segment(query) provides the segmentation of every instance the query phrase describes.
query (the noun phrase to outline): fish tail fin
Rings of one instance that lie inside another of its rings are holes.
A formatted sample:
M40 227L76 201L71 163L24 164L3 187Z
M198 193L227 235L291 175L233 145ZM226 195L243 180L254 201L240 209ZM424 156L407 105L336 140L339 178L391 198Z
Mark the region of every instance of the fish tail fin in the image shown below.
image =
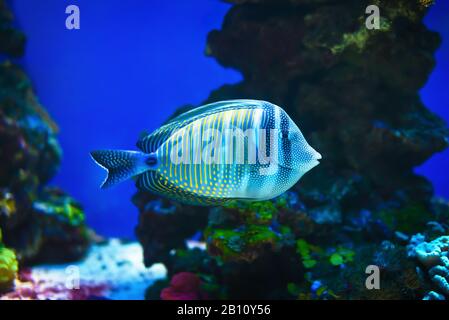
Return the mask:
M146 154L138 151L116 150L97 150L90 153L94 161L100 166L107 170L108 174L101 186L102 189L107 188L151 169L156 165L156 158L155 154Z

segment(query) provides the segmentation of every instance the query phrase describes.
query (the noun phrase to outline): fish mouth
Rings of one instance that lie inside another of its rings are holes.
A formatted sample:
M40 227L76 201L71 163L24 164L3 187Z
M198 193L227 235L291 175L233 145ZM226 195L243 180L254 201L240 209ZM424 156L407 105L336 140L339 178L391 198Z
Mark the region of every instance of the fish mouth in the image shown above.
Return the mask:
M310 170L315 167L319 165L320 163L318 159L315 159L311 160L305 165L308 169L309 170Z
M321 161L318 161L322 159L322 155L318 152L316 150L314 156L313 160L317 162L319 164L320 162Z
M307 168L307 172L308 171L312 169L320 164L320 160L322 159L322 155L318 152L313 149L311 149L310 153L310 157L309 159L302 163L302 168Z
M308 147L310 148L310 152L311 156L314 160L320 160L322 159L322 155L314 149L312 147Z
M310 162L310 169L311 169L315 167L320 164L320 160L322 159L322 155L316 151L314 149L313 154L313 156L311 161Z
M300 163L299 167L293 166L289 166L282 164L278 163L279 167L290 170L294 171L298 171L305 167L303 166L310 168L307 170L309 170L315 167L320 164L320 160L322 159L322 155L318 152L313 149L310 153L310 158L301 164Z

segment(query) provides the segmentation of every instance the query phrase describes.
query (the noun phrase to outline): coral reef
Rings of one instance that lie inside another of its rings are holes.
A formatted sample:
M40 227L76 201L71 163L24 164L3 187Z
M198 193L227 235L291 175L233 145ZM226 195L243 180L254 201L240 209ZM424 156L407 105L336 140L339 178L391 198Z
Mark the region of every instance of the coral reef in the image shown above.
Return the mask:
M200 278L196 275L192 273L188 272L182 272L174 275L170 282L170 286L166 288L161 291L161 300L200 300L206 298L205 294L201 290L201 282Z
M24 271L21 271L16 282L15 289L0 296L0 300L88 300L101 299L108 288L105 284L84 284L75 290L66 287L64 281L57 282L52 279L46 279L47 281L41 279L37 280L33 278L28 269Z
M20 57L24 52L25 36L12 26L13 17L6 7L5 2L0 0L0 51L2 58L0 66L0 227L3 233L3 242L8 248L13 249L21 266L40 261L66 261L80 258L84 255L89 244L89 232L84 223L84 212L76 201L59 189L46 187L47 183L57 172L61 158L61 151L57 139L57 127L35 96L29 79L19 66L7 59ZM1 254L7 262L13 260L13 255L6 251Z
M21 268L15 283L15 289L0 296L0 300L82 300L114 299L143 300L146 287L155 281L165 276L165 268L161 265L156 265L151 268L145 267L142 260L142 247L136 242L125 242L114 238L101 243L93 244L89 249L84 260L62 264L49 264L34 266L30 268ZM2 266L0 262L0 275Z
M417 259L420 264L420 273L425 275L426 279L430 281L431 285L435 291L429 291L424 299L433 300L442 300L449 299L449 236L442 236L429 242L425 242L425 236L418 234L413 237L409 247L409 256Z
M420 232L432 238L447 234L449 206L446 202L434 199L431 183L413 172L414 167L421 164L433 154L447 147L449 132L444 122L423 105L418 91L425 83L435 63L433 54L441 42L439 35L427 29L422 22L429 3L405 0L392 1L262 0L229 0L233 5L225 17L221 30L214 30L208 34L206 52L224 66L239 70L245 79L234 85L225 85L212 92L206 102L237 98L251 98L267 100L282 106L301 128L308 141L323 155L322 163L305 177L289 192L274 200L250 204L235 203L225 207L209 208L181 205L140 191L132 198L140 212L137 236L144 249L145 263L163 262L167 266L169 278L181 272L194 273L201 281L203 289L214 298L360 299L412 299L437 297L444 293L444 281L434 286L437 291L426 295L426 283L416 271L416 261L407 254L407 245L413 234ZM365 8L371 4L377 4L382 12L379 30L367 30L365 26ZM365 285L368 265L377 265L380 270L381 290L369 290ZM158 298L167 282L160 281L147 290L147 298ZM447 280L447 270L440 269L440 263L430 277ZM189 239L205 243L207 250L188 247Z

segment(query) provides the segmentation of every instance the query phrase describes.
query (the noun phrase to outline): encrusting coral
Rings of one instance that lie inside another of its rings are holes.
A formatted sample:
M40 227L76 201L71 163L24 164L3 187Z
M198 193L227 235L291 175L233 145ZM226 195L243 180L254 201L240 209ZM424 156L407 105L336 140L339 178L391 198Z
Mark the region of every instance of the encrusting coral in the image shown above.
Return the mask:
M424 242L424 236L419 234L414 236L414 241L412 241L409 247L409 255L417 259L422 264L422 268L433 285L435 291L432 291L427 294L429 299L435 299L442 300L449 297L449 236L442 236L429 242Z

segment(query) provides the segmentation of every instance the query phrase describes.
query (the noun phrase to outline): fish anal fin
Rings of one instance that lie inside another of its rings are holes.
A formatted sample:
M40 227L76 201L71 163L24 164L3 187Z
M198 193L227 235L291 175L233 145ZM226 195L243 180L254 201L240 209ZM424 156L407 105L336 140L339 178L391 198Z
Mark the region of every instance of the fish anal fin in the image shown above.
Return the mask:
M212 198L199 195L178 186L173 183L156 171L146 171L137 177L136 186L140 189L147 190L157 195L164 196L184 204L193 205L201 205L208 206L219 205L229 201L229 199L221 198Z

